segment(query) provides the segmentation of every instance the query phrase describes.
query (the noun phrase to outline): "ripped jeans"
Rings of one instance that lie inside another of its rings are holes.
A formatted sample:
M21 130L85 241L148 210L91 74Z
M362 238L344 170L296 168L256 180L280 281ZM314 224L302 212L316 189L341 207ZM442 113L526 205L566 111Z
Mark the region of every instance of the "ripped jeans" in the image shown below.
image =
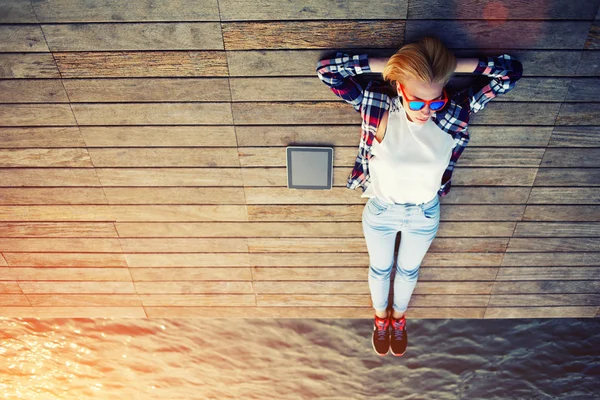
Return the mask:
M369 255L369 264L368 280L373 307L377 312L387 309L392 268L394 263L394 250L397 233L401 231L401 238L398 254L394 284L393 309L399 312L405 312L407 308L418 277L419 268L424 257L437 233L440 219L440 197L436 194L435 198L426 203L418 205L408 203L402 204L393 204L387 203L376 197L370 198L364 208L362 218L362 225Z

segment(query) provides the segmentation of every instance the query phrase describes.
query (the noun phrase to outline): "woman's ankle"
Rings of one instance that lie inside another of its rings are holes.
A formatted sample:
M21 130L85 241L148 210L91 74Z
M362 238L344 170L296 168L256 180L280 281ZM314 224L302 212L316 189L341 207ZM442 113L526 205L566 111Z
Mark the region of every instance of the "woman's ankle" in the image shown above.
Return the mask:
M375 313L376 316L380 318L387 318L388 314L388 311L386 310L380 311L376 310Z

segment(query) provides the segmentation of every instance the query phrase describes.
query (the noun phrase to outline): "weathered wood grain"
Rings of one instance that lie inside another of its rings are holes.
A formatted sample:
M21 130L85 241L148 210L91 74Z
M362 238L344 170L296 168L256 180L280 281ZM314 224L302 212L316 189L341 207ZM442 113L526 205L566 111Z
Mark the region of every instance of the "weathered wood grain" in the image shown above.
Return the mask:
M179 102L188 101L211 102L232 101L226 78L193 78L144 78L130 79L126 78L116 79L66 79L62 81L71 102L155 102L159 101L168 102Z
M139 282L135 282L135 290L140 294L192 294L215 293L254 293L253 288L253 283L248 281L163 281L155 282L149 281Z
M532 188L531 194L527 204L600 204L600 188ZM596 183L600 185L600 180Z
M0 54L0 79L14 79L45 78L61 78L51 53L10 53Z
M586 307L578 306L574 306L572 307L518 307L514 308L506 307L496 307L498 308L489 307L486 309L484 318L490 318L494 319L499 318L586 318L595 317L597 306Z
M100 22L117 21L121 22L140 21L219 21L217 0L178 0L160 3L160 7L142 0L133 0L126 3L116 2L99 2L92 0L54 0L50 1L37 1L32 4L40 22Z
M43 35L41 27L38 25L10 25L0 25L0 52L48 52L49 50Z
M68 125L77 125L72 111L69 105L65 104L0 104L0 126L45 126Z
M600 148L547 148L540 165L540 168L545 167L600 167Z
M177 204L181 205L186 204L231 204L246 205L243 187L205 187L201 188L185 187L104 187L103 189L109 204L147 204L149 201L153 204Z
M0 294L0 307L24 307L31 306L27 296L23 294Z
M4 253L9 266L30 267L95 267L100 265L104 267L128 267L123 254L97 253L92 254L86 253ZM56 250L65 250L64 247L59 247L63 243L59 243L59 246ZM36 250L34 243L31 248L31 251ZM73 247L74 252L79 250Z
M38 317L34 310L30 305L29 307L0 307L0 315L6 318L12 317L27 318L33 318Z
M84 126L80 128L86 147L237 147L235 130L233 126L174 126Z
M12 294L23 293L21 290L17 281L4 281L0 282L0 293L5 294Z
M477 0L460 0L453 2L450 11L448 3L441 1L434 1L425 3L419 2L409 2L408 19L472 19L485 20L491 25L496 27L504 21L525 19L532 20L549 20L554 19L565 20L589 20L594 18L598 5L598 1L577 0L569 2L558 0L506 0L500 3L492 0L481 1Z
M306 125L304 126L235 126L239 147L269 146L273 147L307 143L312 145L357 146L360 139L360 126L334 125ZM470 140L468 144L469 148L486 146L487 147L546 147L552 133L553 127L487 126L469 126Z
M63 281L65 282L57 281L50 282L40 281L18 281L19 286L25 294L114 294L135 294L137 287L135 287L133 282L116 281L116 282L107 281L97 282L92 281L88 282L84 281Z
M248 253L249 249L247 239L243 238L129 238L121 238L119 241L124 252L129 253L228 253Z
M581 56L581 60L577 69L577 76L597 76L600 65L600 52L596 51L584 51Z
M560 280L564 281L569 280L574 280L578 281L585 280L597 280L600 270L596 267L543 267L520 267L515 268L499 268L496 281L539 281L548 280L553 281Z
M36 317L45 318L137 318L148 318L144 308L144 307L88 307L83 306L71 307L51 307L42 306L33 308L36 315Z
M600 223L594 222L581 222L575 223L553 222L544 223L542 222L518 222L513 236L516 237L600 237Z
M7 252L80 252L91 253L95 252L118 253L122 253L122 249L118 239L114 238L0 238L0 251L4 252L7 262L10 258Z
M572 79L568 91L565 101L588 102L593 102L598 101L598 91L600 88L600 78L579 78L575 79Z
M540 221L544 222L551 221L574 221L589 222L600 221L600 207L596 206L548 206L528 205L523 216L523 221Z
M578 294L570 293L568 294L541 294L491 295L489 301L489 307L515 307L530 306L534 307L547 306L597 306L600 302L600 294Z
M131 275L127 268L121 268L102 267L96 268L92 267L88 268L69 268L65 267L51 268L42 268L36 267L32 268L26 267L15 267L3 268L3 279L9 280L28 281L120 281L131 282Z
M245 253L218 254L204 253L181 253L179 254L124 254L130 268L149 267L170 267L168 268L150 268L153 270L159 270L168 275L168 270L178 267L249 267L249 255ZM243 279L236 273L233 275L229 275L226 280L234 276L239 280ZM185 269L181 269L180 273L185 277ZM174 280L175 276L172 277L165 280ZM248 276L251 276L248 270Z
M503 258L502 265L504 267L520 266L521 267L530 266L563 267L586 266L594 266L600 264L600 252L576 253L545 252L533 253L515 253L507 252ZM535 240L533 239L514 239L517 240ZM580 240L596 240L587 238ZM547 269L552 271L552 268Z
M172 125L201 124L209 125L222 124L233 124L229 103L166 103L138 103L113 103L109 104L83 103L70 104L79 125ZM3 110L0 104L0 117Z
M556 125L600 125L600 103L563 103L560 109L560 113L556 120Z
M54 52L53 55L61 75L64 78L133 77L191 77L214 76L227 76L228 71L225 52L221 51L145 51L105 52L94 51L90 52Z
M0 147L5 148L36 147L50 148L55 147L85 147L86 144L78 128L76 127L18 127L16 128L0 128Z
M240 168L219 168L217 172L208 173L199 168L102 168L95 170L102 185L103 186L179 186L183 187L188 186L243 186Z
M408 20L406 24L406 42L413 42L432 32L452 32L452 35L445 35L441 38L445 45L451 48L481 48L494 49L505 48L508 42L513 48L528 49L569 49L578 50L582 49L587 38L590 25L590 21L534 21L508 20L491 23L485 20L468 20L442 21L437 20Z
M596 252L600 251L600 238L551 238L511 238L508 246L505 252L590 252Z
M10 149L4 150L0 149L0 168L31 167L62 167L85 168L93 168L94 166L87 149L77 148L69 148L65 149Z
M43 169L27 168L20 168L18 169L0 169L0 181L3 187L48 186L61 186L66 187L83 186L96 187L101 186L95 169L81 168L77 169L73 168L64 169L52 168Z
M188 294L180 295L170 294L166 295L158 294L146 294L144 295L139 295L141 301L144 306L216 306L247 307L256 305L255 294Z
M245 206L228 205L200 205L196 206L178 205L137 205L133 206L121 205L114 205L109 208L116 221L124 222L141 221L176 222L181 221L185 222L190 221L248 221L248 216Z
M499 281L495 282L492 290L492 294L513 294L536 293L552 293L556 294L573 293L591 293L596 294L600 292L600 280L592 280L588 281Z
M16 206L0 206L0 221L7 221L22 222L33 221L66 222L68 221L75 222L79 221L84 222L99 222L114 221L115 219L112 214L110 207L102 205L96 206L78 206L68 205L46 206L32 205L24 206L18 205Z
M15 222L10 223L0 223L0 237L35 237L39 238L44 237L118 237L117 231L113 223L92 223L94 222L64 223L57 222L47 223Z
M116 23L56 24L42 24L41 27L51 52L76 51L165 50L224 50L220 29L220 24L213 22L186 22L166 23L154 22L152 23Z
M0 204L11 205L36 204L38 205L51 204L107 204L107 200L103 192L103 188L68 188L68 195L65 195L65 188L0 188Z
M29 294L27 297L33 307L96 307L125 307L142 306L141 297L137 294L112 294L108 295L104 294Z
M60 79L39 80L20 79L18 80L0 80L0 103L66 103L70 101Z
M262 205L258 206L247 205L249 221L333 221L361 221L361 217L365 205L320 205L316 207L309 205ZM441 221L522 221L525 205L512 206L508 205L450 205L441 207ZM537 212L532 219L539 218ZM598 220L600 220L600 210L598 210Z
M118 223L114 225L120 238L129 237L245 237L249 238L270 237L286 238L299 237L363 237L362 225L360 222L254 222L242 223L238 222L230 223L225 222L211 223L160 223L156 222L148 223ZM516 222L441 222L436 237L512 237Z
M201 148L99 148L86 150L89 154L94 166L99 168L106 167L210 167L211 169L217 167L239 167L238 150L234 148L214 148L207 151ZM2 150L0 150L0 159L2 155Z
M313 306L367 306L372 305L370 295L359 295L337 294L333 296L325 294L262 294L256 296L256 302L258 306L296 306L300 307ZM449 307L485 307L489 299L490 295L421 295L415 294L411 297L409 307L436 307L441 305Z
M566 186L570 187L585 186L600 186L600 168L540 168L535 179L534 186Z
M407 13L407 0L396 1L392 0L376 0L369 4L369 11L365 13L365 4L357 0L353 0L342 2L326 2L315 0L305 1L300 3L292 2L279 2L271 0L265 0L249 2L241 0L219 0L219 8L222 21L261 20L308 20L339 19L343 20L362 19L406 19Z
M157 281L180 280L192 281L197 280L227 281L232 279L236 281L251 281L252 277L250 268L240 268L229 267L225 268L131 268L130 273L136 283L139 281Z
M600 22L596 21L592 23L588 35L584 48L587 50L596 50L600 49Z
M0 23L37 23L38 21L34 12L31 2L19 0L4 0L0 5Z
M403 42L404 37L405 21L401 20L379 20L375 21L361 20L351 21L304 21L300 22L290 21L262 22L225 22L221 24L225 50L297 49L322 49L335 47L354 48L359 47L382 48L399 47Z
M571 127L567 126L558 126L553 129L552 135L548 144L548 147L600 147L600 127L594 126L575 126Z

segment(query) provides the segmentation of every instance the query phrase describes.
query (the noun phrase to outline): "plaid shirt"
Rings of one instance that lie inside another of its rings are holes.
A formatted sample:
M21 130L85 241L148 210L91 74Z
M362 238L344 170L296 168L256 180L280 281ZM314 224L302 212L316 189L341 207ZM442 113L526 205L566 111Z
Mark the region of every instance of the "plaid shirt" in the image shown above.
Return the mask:
M376 87L377 81L370 81L364 89L353 77L358 74L371 72L366 54L350 55L338 52L335 58L319 60L316 69L318 76L336 95L352 105L362 115L361 136L358 155L353 169L348 179L347 188L352 190L361 185L363 193L370 184L369 163L371 156L371 148L381 118L390 107L394 100L399 101L398 97L391 98ZM505 53L497 57L487 56L480 57L478 65L473 73L491 77L490 82L481 88L471 87L449 95L449 101L445 108L432 116L432 120L444 131L453 136L454 144L449 164L442 177L438 195L444 196L450 191L452 174L457 161L470 140L467 128L470 114L482 110L490 100L500 94L508 93L522 76L522 67L521 63Z

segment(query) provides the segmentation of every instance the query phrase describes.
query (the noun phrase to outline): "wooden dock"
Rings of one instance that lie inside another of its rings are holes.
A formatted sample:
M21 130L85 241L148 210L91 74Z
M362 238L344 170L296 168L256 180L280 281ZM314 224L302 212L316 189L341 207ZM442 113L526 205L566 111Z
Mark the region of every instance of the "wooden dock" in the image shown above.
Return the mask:
M492 0L477 8L472 0L279 1L275 0L172 0L154 8L141 0L109 5L95 0L2 0L0 12L0 317L146 317L373 318L367 276L369 260L360 220L366 199L345 187L358 150L360 116L319 81L314 70L317 60L333 49L388 57L400 46L425 34L437 34L459 56L511 53L524 64L524 75L512 92L494 100L471 121L471 141L459 161L450 194L443 198L440 231L423 263L408 314L412 318L527 318L600 317L600 0ZM289 145L334 146L334 188L328 191L290 190L286 187L285 147Z

